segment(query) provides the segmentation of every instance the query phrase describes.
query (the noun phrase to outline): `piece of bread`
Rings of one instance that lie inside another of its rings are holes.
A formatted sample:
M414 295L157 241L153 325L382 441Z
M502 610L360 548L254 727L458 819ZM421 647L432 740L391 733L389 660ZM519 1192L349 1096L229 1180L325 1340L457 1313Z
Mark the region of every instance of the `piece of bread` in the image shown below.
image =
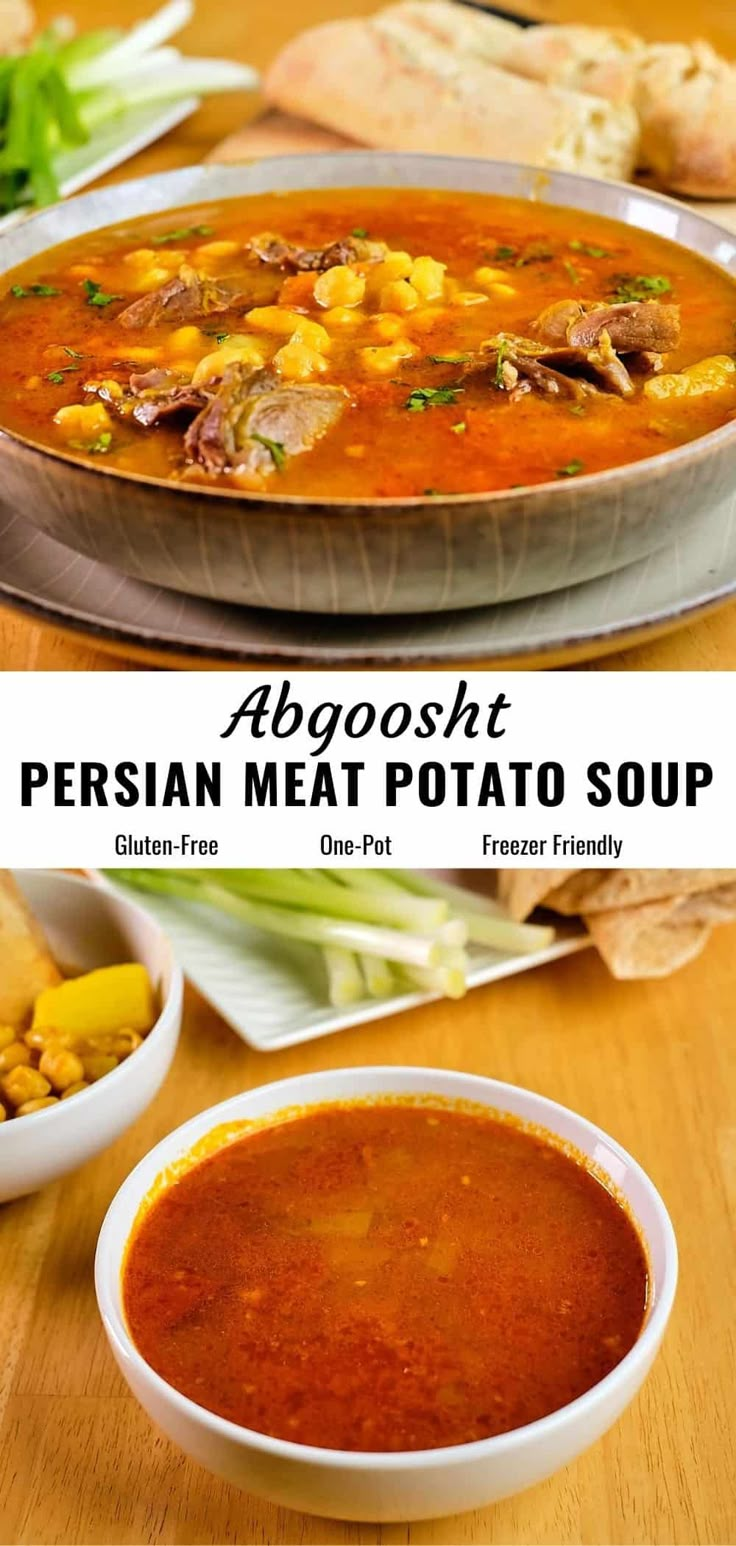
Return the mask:
M406 39L411 47L417 35L422 34L430 41L452 51L456 56L479 62L498 64L503 62L525 29L518 24L468 7L453 0L400 0L397 4L382 9L376 18L383 32L399 41Z
M617 103L633 103L636 91L639 63L644 53L644 41L628 30L569 24L544 24L520 30L503 58L503 67L527 77L571 90L599 95Z
M672 44L651 45L645 51L638 68L635 101L641 124L640 162L655 175L660 184L671 191L696 197L729 199L736 196L736 67L720 58L706 42L697 41L690 45Z
M332 22L303 32L286 45L268 71L263 85L268 100L287 112L297 114L377 148L488 157L612 178L628 178L633 170L638 140L638 123L632 107L526 80L485 62L474 62L431 37L425 27L402 22L397 33L396 20L379 13L373 18Z
M43 989L56 985L62 980L41 928L28 907L10 872L0 870L0 1025L20 1028L26 1021L37 997Z
M30 40L35 20L32 8L27 0L0 0L0 56L18 52L24 48Z

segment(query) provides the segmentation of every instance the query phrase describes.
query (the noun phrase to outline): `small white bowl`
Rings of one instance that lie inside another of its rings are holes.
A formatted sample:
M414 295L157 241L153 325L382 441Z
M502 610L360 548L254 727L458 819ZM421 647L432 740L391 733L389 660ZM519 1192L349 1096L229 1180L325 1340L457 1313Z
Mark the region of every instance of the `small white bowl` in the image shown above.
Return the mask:
M169 1069L178 1039L181 1020L183 979L166 937L157 922L135 904L81 878L53 871L15 870L15 878L47 934L53 954L63 967L83 971L128 960L145 964L161 1001L161 1014L140 1048L108 1075L70 1099L26 1118L5 1120L0 1126L0 1203L34 1191L74 1169L111 1144L150 1105Z
M294 1078L251 1090L200 1114L164 1139L140 1162L113 1199L99 1237L95 1267L97 1299L111 1348L124 1377L151 1418L194 1459L228 1481L278 1504L309 1513L357 1521L409 1521L479 1508L537 1483L578 1456L610 1427L638 1391L657 1353L673 1303L677 1276L677 1250L670 1219L653 1184L632 1158L598 1128L567 1109L532 1092L485 1078L429 1069L389 1067L339 1070ZM224 1420L181 1394L150 1368L131 1340L122 1308L121 1277L125 1248L140 1205L158 1176L219 1124L268 1116L295 1105L413 1094L472 1101L538 1124L592 1158L625 1198L639 1226L649 1257L652 1291L647 1320L637 1342L616 1368L584 1395L549 1416L509 1433L464 1445L413 1452L377 1453L336 1451L280 1440Z

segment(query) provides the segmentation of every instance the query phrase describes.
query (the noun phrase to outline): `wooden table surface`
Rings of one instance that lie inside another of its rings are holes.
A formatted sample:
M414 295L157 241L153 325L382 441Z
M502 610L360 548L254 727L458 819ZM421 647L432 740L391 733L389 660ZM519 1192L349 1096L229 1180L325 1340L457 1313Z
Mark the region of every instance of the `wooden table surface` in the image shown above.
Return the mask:
M615 984L592 950L472 992L462 1003L432 1005L278 1054L251 1052L193 992L188 995L182 1038L169 1079L148 1113L106 1153L63 1182L0 1210L0 1534L4 1546L35 1543L173 1543L383 1544L549 1543L732 1546L736 1538L736 1348L733 1307L736 1297L736 1049L733 1031L735 927L717 931L702 957L660 983ZM649 1171L671 1211L681 1253L681 1286L662 1352L642 1393L611 1432L576 1463L537 1488L485 1511L410 1525L345 1525L272 1507L209 1476L155 1430L124 1384L108 1351L96 1310L92 1278L95 1241L107 1206L127 1173L152 1145L196 1111L259 1083L325 1068L399 1062L464 1070L523 1084L578 1110L623 1143Z
M262 69L285 40L305 24L375 10L377 0L260 0L241 5L200 0L197 17L181 38L187 52L242 58ZM736 56L736 5L719 0L701 0L695 14L688 0L506 0L510 7L547 20L572 20L631 26L650 38L689 38L695 30L731 56ZM591 663L589 669L626 670L736 670L736 604L731 604L677 631ZM66 633L4 607L0 609L0 670L80 670L139 669L139 662L118 653L111 655L81 634ZM220 140L256 113L260 105L257 97L237 95L208 102L195 116L163 140L119 169L108 181L156 172L201 161ZM152 0L98 0L92 17L88 0L73 0L60 9L76 17L81 26L128 23L150 12ZM60 10L59 0L37 0L40 22L46 22Z

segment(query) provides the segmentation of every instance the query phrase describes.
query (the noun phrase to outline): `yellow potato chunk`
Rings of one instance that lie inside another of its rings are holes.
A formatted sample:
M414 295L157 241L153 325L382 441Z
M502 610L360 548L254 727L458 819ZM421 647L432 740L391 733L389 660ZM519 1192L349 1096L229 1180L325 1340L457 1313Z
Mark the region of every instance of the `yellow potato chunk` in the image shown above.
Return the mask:
M323 355L305 343L292 340L280 348L273 357L273 364L285 378L293 380L307 380L328 370L328 364Z
M169 352L175 356L189 356L192 351L200 348L203 342L203 336L199 328L193 325L185 325L174 330L170 336L168 342Z
M60 408L54 416L54 423L61 428L67 440L93 443L105 432L111 429L112 423L103 404L99 401L89 404L71 404Z
M267 357L267 349L260 340L242 335L234 335L218 349L203 357L195 366L192 377L192 383L196 388L208 381L221 377L229 364L238 361L257 368L264 364Z
M355 327L361 325L366 319L365 313L353 307L345 306L334 306L324 313L324 322L332 326L343 327Z
M404 313L414 310L419 302L419 294L406 279L402 279L389 282L381 288L379 300L379 304L382 311Z
M414 261L409 277L411 284L423 300L428 301L442 298L444 291L444 280L446 265L434 259L430 256L421 256Z
M240 250L239 243L234 240L212 240L198 246L195 250L196 257L204 260L211 259L219 259L232 256Z
M470 306L482 303L487 303L489 297L485 294L479 292L458 290L451 297L451 304L458 306Z
M506 271L502 268L487 266L482 266L475 270L473 277L476 283L483 288L498 282L505 282L507 277Z
M407 340L396 340L393 344L384 346L370 346L360 350L360 357L364 368L369 374L380 375L391 375L399 366L401 361L412 356L417 352L416 347Z
M352 307L360 305L365 295L366 283L365 278L348 265L342 264L333 267L320 274L314 284L313 293L315 301L322 307L329 308L336 306Z
M376 336L385 341L392 341L400 336L405 325L403 318L395 313L376 313L372 319L372 329Z
M48 1080L35 1068L28 1066L17 1066L0 1079L0 1089L5 1100L14 1107L20 1107L27 1101L45 1098L50 1092L51 1086Z
M656 400L685 397L695 397L723 390L729 387L736 387L736 364L730 356L722 355L707 358L676 373L667 373L652 377L645 382L643 390L648 398Z
M36 998L32 1027L53 1025L61 1031L74 1030L81 1036L86 1033L109 1032L130 1029L146 1034L157 1016L152 985L146 968L140 963L126 963L97 969L45 990Z
M259 331L269 332L286 337L291 337L298 331L300 335L300 341L308 341L316 348L328 349L330 340L327 330L318 323L289 308L278 306L268 306L253 308L245 317L249 325Z

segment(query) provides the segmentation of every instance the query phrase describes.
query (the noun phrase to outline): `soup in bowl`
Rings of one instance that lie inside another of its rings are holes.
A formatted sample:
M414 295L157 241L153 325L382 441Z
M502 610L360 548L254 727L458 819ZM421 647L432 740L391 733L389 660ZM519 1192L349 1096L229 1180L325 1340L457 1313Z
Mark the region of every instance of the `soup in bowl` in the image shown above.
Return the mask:
M593 1125L536 1095L488 1080L427 1070L364 1069L322 1074L250 1091L197 1118L159 1145L122 1187L101 1230L96 1269L98 1299L112 1349L127 1379L150 1415L195 1458L240 1485L289 1506L344 1518L408 1519L478 1507L540 1480L580 1452L618 1416L642 1381L659 1345L675 1292L676 1252L669 1220L657 1193L637 1165Z
M1 317L9 364L0 387L0 413L10 496L52 535L144 579L222 599L308 611L387 612L475 605L549 590L609 571L668 543L680 524L728 491L736 460L736 401L734 241L715 226L654 195L563 174L547 177L506 164L358 152L294 158L240 168L196 168L84 196L6 236Z

